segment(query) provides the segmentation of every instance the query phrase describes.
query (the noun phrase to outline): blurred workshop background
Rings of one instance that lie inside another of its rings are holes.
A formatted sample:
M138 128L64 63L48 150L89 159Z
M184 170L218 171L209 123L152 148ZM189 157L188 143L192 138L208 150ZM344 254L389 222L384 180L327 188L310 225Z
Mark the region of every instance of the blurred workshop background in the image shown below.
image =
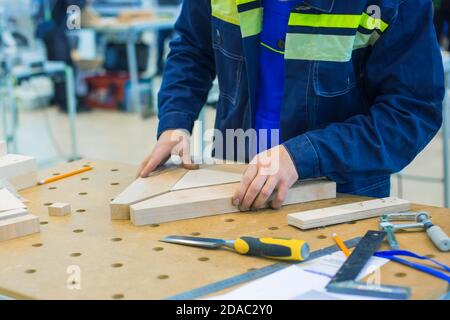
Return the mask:
M35 156L41 169L58 163L83 158L111 160L138 164L156 143L157 110L156 95L159 89L165 58L169 49L168 44L173 35L173 27L180 10L180 0L0 0L0 140L7 140L9 152ZM450 174L449 121L446 102L444 126L429 146L401 173L392 177L392 194L417 202L440 206L450 206ZM442 50L447 73L450 68L449 56L450 0L435 0L435 23ZM201 115L203 129L213 127L218 91L217 82L211 91L209 100Z

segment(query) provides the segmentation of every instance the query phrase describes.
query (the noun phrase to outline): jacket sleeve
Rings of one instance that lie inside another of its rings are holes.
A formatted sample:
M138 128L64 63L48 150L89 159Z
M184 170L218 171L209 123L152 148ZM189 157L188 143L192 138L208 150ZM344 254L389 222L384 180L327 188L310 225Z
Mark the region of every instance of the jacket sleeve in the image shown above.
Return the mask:
M372 176L387 175L402 170L425 147L440 128L442 121L442 102L444 95L444 80L442 60L432 21L432 2L427 0L405 0L399 5L397 14L386 31L375 44L367 60L365 70L365 88L370 97L374 97L373 102L368 112L356 115L340 123L333 123L325 128L311 131L293 138L284 143L291 156L302 179L326 176L339 183L365 179Z
M215 67L211 36L211 7L210 0L184 0L180 15L175 25L176 38L170 42L170 52L165 66L163 80L158 97L159 116L158 137L164 131L170 129L184 129L192 132L193 125L206 101L215 75Z

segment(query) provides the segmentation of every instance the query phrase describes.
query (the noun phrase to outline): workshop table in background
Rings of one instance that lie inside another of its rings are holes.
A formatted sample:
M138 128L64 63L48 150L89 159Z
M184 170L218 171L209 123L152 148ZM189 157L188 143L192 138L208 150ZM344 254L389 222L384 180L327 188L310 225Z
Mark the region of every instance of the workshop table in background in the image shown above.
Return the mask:
M13 68L11 75L15 83L19 83L30 78L43 75L51 77L59 74L63 74L65 78L65 82L66 90L68 115L70 126L71 148L71 154L67 160L71 161L79 159L77 146L76 111L77 106L75 87L75 81L72 67L62 62L48 61L44 63L42 67L33 68L30 66L26 66L20 65ZM14 91L8 93L12 95L10 101L10 107L12 118L11 130L8 130L6 108L4 108L3 120L4 124L4 134L10 148L8 149L12 152L17 152L16 139L16 133L18 125L18 109L15 100Z
M244 235L257 237L264 236L297 238L307 240L313 251L334 244L332 234L337 233L345 240L364 235L368 229L378 230L378 218L303 231L287 225L287 213L359 201L364 198L344 195L336 199L287 206L278 211L264 210L252 213L235 213L140 227L136 227L128 221L110 221L109 202L125 188L135 177L136 166L105 161L94 161L82 160L43 171L38 175L43 178L87 165L95 167L91 171L46 185L34 187L20 192L25 199L30 200L27 204L30 212L41 217L41 233L0 243L0 295L16 298L49 299L162 299L244 273L251 269L264 267L276 263L270 260L240 255L226 250L215 251L158 242L164 237L173 234L233 239ZM380 279L382 284L406 286L411 287L413 299L438 299L447 294L448 286L446 282L396 263L391 262L381 268ZM425 232L409 232L396 235L401 248L432 257L449 265L450 254L437 251ZM433 221L450 234L450 210L414 204L413 210L428 210L432 215ZM72 205L72 215L64 217L49 217L47 207L54 202L66 202ZM381 249L389 249L386 243Z
M121 35L125 37L127 52L128 65L131 83L131 100L132 108L136 111L142 112L142 107L140 102L139 87L139 77L135 44L143 32L153 32L166 29L173 29L175 24L176 19L175 14L171 15L166 14L162 17L158 17L150 21L140 21L132 23L116 23L115 19L102 18L103 23L87 27L86 28L94 30L97 33L108 37Z

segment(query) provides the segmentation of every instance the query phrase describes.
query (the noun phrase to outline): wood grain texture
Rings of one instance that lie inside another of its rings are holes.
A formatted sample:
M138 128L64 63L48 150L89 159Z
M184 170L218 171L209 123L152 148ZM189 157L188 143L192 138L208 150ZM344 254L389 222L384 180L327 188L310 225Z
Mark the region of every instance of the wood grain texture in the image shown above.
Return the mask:
M0 241L10 240L28 235L39 232L40 228L39 223L39 217L29 214L21 215L8 219L4 219L0 220Z
M192 170L188 172L171 188L171 191L202 187L209 186L231 183L239 182L243 174L239 172L232 172L217 170L218 169L213 170L204 168L206 169Z
M393 197L389 197L387 198L377 199L355 203L344 205L318 209L296 213L288 214L288 224L303 229L308 229L320 227L353 221L375 217L378 217L385 213L393 213L406 211L410 209L411 205L409 201Z
M366 230L378 230L378 218L362 220L351 224L342 224L304 231L287 224L287 214L302 211L356 202L369 199L342 194L338 198L285 206L277 211L269 209L256 212L227 214L165 223L158 226L137 227L128 221L110 221L109 201L135 179L136 166L108 161L84 160L71 163L65 163L39 172L39 178L46 178L57 172L67 172L78 168L83 165L93 165L94 170L47 185L34 187L19 192L27 200L28 211L41 218L41 232L17 239L2 242L0 246L0 293L16 298L77 300L82 299L161 299L247 272L251 268L260 268L276 263L271 260L239 255L227 250L208 250L159 242L165 236L173 234L232 239L242 236L268 237L286 237L302 239L309 243L312 251L334 244L331 234L336 233L345 240L364 235ZM381 268L380 281L384 284L407 286L412 289L412 299L437 299L447 292L448 286L446 282L402 265L391 262ZM435 259L450 265L450 254L438 251L424 232L408 232L396 234L401 248L423 255L433 255ZM419 205L413 205L412 210L425 210L431 214L434 222L450 234L450 209ZM46 204L54 202L66 202L72 205L73 214L67 217L49 217ZM67 289L68 267L79 266L81 274L80 289L72 290ZM388 244L383 244L380 250L389 250Z
M137 203L131 206L131 221L137 226L208 216L236 212L240 210L232 204L232 197L240 183L232 183L220 185L174 191L169 192L142 202ZM334 198L336 197L336 183L325 180L310 180L300 182L293 186L289 191L285 201L285 205Z
M148 177L146 178L139 178L134 181L121 193L110 203L111 220L126 220L130 219L130 205L164 193L168 191L188 172L186 169L173 167L160 172L156 172Z

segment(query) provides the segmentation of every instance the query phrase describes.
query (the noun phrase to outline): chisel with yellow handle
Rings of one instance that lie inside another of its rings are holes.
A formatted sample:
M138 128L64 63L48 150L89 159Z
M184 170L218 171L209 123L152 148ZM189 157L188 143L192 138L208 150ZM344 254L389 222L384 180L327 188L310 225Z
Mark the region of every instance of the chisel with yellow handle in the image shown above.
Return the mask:
M224 246L230 248L243 255L248 255L280 260L299 261L306 260L309 256L310 251L309 246L305 241L301 240L282 238L277 238L269 237L265 238L243 237L238 238L235 240L228 240L209 238L205 238L182 236L176 236L175 235L166 237L160 241L165 242L199 247L213 249L219 248Z

